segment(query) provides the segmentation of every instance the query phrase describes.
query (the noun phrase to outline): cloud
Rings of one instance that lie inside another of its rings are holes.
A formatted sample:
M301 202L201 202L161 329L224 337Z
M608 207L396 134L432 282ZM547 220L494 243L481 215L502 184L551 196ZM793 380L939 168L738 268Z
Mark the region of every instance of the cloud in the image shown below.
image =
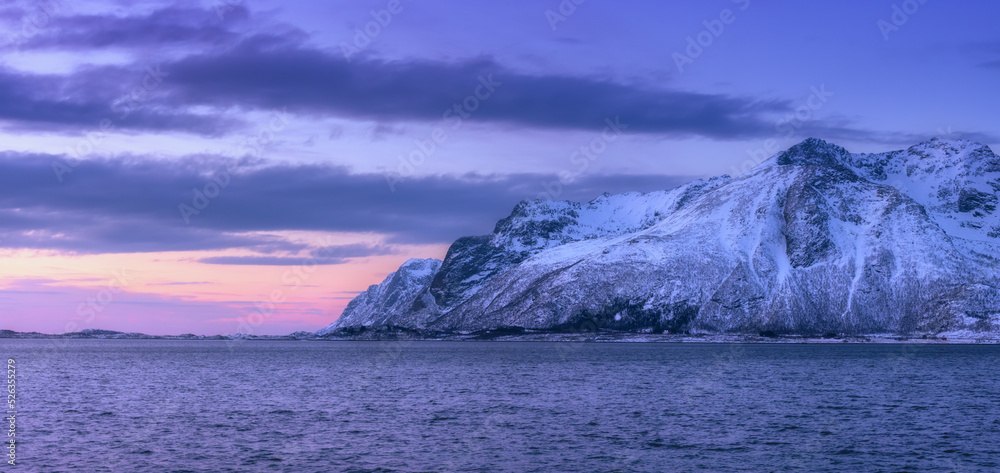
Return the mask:
M0 120L7 121L7 128L52 130L62 128L92 131L103 120L111 120L117 130L174 131L214 136L233 132L246 126L244 111L279 109L306 116L370 120L378 123L373 134L377 138L400 129L396 124L408 122L439 122L447 126L458 126L461 119L519 127L600 130L617 117L627 132L734 139L774 133L770 117L790 110L788 101L766 100L621 84L600 78L562 75L535 76L511 70L486 57L454 62L415 60L388 61L360 58L348 61L338 54L311 49L281 36L256 35L231 48L153 64L82 67L67 75L29 73L8 68L0 69ZM152 88L145 88L149 69L160 71Z
M247 256L221 256L198 259L198 262L207 264L226 265L244 265L267 266L275 266L279 265L296 266L331 265L342 264L348 261L346 258L314 258L292 257Z
M209 136L216 136L242 126L241 118L199 114L157 103L157 94L163 78L157 78L158 65L125 68L116 66L96 67L84 67L68 76L52 74L37 74L18 71L0 66L0 119L8 130L35 130L48 131L68 129L77 132L95 133L100 131L111 132L124 129L150 131L180 131Z
M191 133L216 137L247 128L246 112L281 109L302 116L374 121L373 139L396 133L406 122L441 122L443 126L458 126L461 120L520 128L603 130L608 119L619 119L627 132L674 137L707 137L715 139L743 139L773 136L776 118L794 111L790 100L680 90L647 81L625 83L598 76L557 73L531 74L508 67L487 56L448 61L409 58L381 59L363 53L347 59L337 47L324 49L311 45L309 35L291 26L266 24L238 6L230 13L240 20L221 22L213 10L172 6L139 16L83 15L55 17L48 27L22 44L23 48L102 51L111 46L123 47L138 59L135 64L81 68L66 75L44 75L0 68L0 120L8 121L7 127L32 130L93 129L124 103L138 102L127 118L115 120L117 130ZM166 73L162 84L138 101L128 96L144 78L144 70L152 65ZM867 132L814 120L810 135L831 136L835 133L854 133L857 140ZM185 56L181 51L199 51Z
M348 244L350 245L338 245L316 248L311 251L312 258L327 258L331 259L344 258L397 254L397 249L391 246L383 245Z
M201 258L199 262L207 264L232 265L249 265L266 266L281 265L298 266L331 265L344 264L351 258L357 257L396 254L396 249L390 246L379 245L349 244L351 245L343 245L322 247L311 249L309 257L269 256L224 256Z
M17 47L22 50L39 49L79 50L102 48L138 48L150 46L184 45L188 46L201 45L218 46L237 42L243 36L232 28L235 23L250 19L250 13L244 6L236 5L226 13L227 22L222 22L215 11L211 10L174 6L158 9L147 14L122 16L112 15L67 15L58 8L42 11L51 13L42 26L32 29L37 32L29 37L15 38Z
M969 42L961 45L955 50L962 54L967 53L971 51L980 58L985 57L990 58L985 61L978 63L978 67L992 69L1000 69L1000 45L1000 41L979 41L977 42Z
M226 5L224 22L215 8L204 9L173 5L146 13L125 15L105 14L73 14L61 1L0 9L0 24L5 23L10 31L0 47L18 52L62 52L107 54L110 49L122 51L135 62L100 66L84 65L67 74L38 74L0 65L0 118L9 130L91 132L97 130L102 120L110 120L116 130L160 131L177 131L209 136L217 136L246 126L241 117L224 113L211 115L191 112L185 105L159 100L157 96L162 80L170 75L166 70L152 82L146 77L151 69L160 70L163 64L192 50L201 51L223 49L247 41L265 44L302 43L308 36L298 28L253 17L243 5Z
M0 238L0 246L11 248L46 248L82 253L114 253L246 248L270 257L298 256L303 251L311 251L310 257L326 258L333 264L337 259L390 253L391 246L348 246L312 248L273 235L281 231L313 231L367 233L384 236L387 244L449 243L460 236L490 233L497 220L507 215L519 200L538 198L557 177L545 174L431 176L402 180L391 193L384 174L353 174L343 167L314 164L302 165L247 163L237 164L217 157L196 156L170 161L135 156L81 161L61 184L55 177L51 164L65 159L61 156L0 152ZM691 179L683 176L628 175L602 176L584 176L562 188L559 198L588 201L604 192L666 190ZM215 173L231 167L228 185L202 207L196 200L195 190L204 191ZM181 205L202 208L185 222ZM299 261L258 258L254 263L295 264ZM251 260L209 260L213 263L237 264Z
M770 132L773 128L764 116L790 110L788 101L754 99L622 84L601 78L564 75L531 75L507 68L487 57L450 62L419 60L385 60L357 57L349 61L338 52L329 52L286 42L274 42L261 37L247 40L228 50L189 56L164 66L171 71L169 102L176 104L205 105L225 109L237 106L264 109L286 108L293 113L368 119L381 122L442 120L447 112L452 117L468 114L470 120L507 123L522 126L568 129L603 129L607 117L619 116L632 132L735 138ZM466 110L448 112L468 98Z

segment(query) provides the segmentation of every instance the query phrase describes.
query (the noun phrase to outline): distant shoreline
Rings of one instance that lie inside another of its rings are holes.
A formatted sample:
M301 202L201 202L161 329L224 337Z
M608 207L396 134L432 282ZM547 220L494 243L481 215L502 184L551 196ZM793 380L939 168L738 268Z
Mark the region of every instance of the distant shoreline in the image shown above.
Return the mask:
M0 339L105 340L164 340L227 341L368 341L377 342L394 341L409 342L432 341L467 342L557 342L580 343L648 343L783 344L914 344L937 345L1000 345L1000 338L992 334L985 334L981 337L959 336L906 336L881 334L865 336L842 335L821 337L815 336L778 335L769 336L742 334L654 334L619 332L581 333L559 333L547 332L514 334L503 332L492 334L488 331L474 333L429 335L425 336L408 333L386 332L361 334L353 336L320 336L310 332L297 332L286 335L152 335L102 330L92 330L59 334L47 334L36 332L19 332L8 330L0 330Z

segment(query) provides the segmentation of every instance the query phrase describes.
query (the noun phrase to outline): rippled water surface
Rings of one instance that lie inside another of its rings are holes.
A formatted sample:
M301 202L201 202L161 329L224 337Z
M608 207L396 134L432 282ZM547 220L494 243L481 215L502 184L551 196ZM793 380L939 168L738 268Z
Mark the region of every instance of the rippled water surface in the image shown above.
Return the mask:
M142 472L147 471L402 471L787 471L1000 471L1000 346L658 344L411 342L173 341L149 340L0 340L0 357L15 358L18 366L18 471Z

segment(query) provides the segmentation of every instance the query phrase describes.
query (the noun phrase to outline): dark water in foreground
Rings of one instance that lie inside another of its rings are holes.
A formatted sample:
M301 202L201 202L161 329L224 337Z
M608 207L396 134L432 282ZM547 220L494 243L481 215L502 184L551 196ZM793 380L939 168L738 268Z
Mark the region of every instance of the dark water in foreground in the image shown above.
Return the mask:
M0 470L49 472L242 471L324 472L329 471L694 471L1000 471L1000 346L599 344L430 342L241 342L231 347L224 341L0 340L0 357L15 358L18 368L17 467L2 464Z

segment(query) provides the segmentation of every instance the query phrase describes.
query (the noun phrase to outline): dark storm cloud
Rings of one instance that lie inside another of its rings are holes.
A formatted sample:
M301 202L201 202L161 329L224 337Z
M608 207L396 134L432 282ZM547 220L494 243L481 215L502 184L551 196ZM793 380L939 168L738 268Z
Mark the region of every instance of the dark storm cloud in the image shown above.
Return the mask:
M159 221L154 218L142 217L117 216L105 212L101 215L87 216L76 210L51 210L44 208L9 208L5 207L0 212L0 247L14 248L49 249L85 254L92 253L119 253L204 250L234 248L247 248L262 252L285 251L298 251L306 247L273 236L263 235L248 236L223 233L202 228L185 228L168 221Z
M774 127L766 117L787 110L787 103L779 101L757 101L746 98L635 87L590 77L532 76L506 69L487 58L454 63L411 61L346 60L337 55L288 45L280 40L276 46L270 37L261 37L221 53L195 56L172 62L124 67L112 66L83 68L67 76L33 74L7 69L0 70L0 119L20 128L95 128L102 120L111 119L117 128L153 131L175 131L214 135L238 129L242 122L231 110L284 110L303 115L374 120L387 125L396 121L453 122L459 118L517 126L568 129L604 129L608 120L618 117L625 131L668 135L736 138L768 134ZM208 106L219 112L211 115L191 113L193 106ZM146 79L154 71L157 81Z
M223 22L216 10L172 6L141 15L73 15L70 8L61 2L49 2L32 10L12 9L6 14L9 30L3 49L19 53L36 50L84 52L106 52L109 48L123 50L136 59L133 64L105 66L84 65L67 74L41 74L0 66L0 125L12 130L92 132L103 122L113 124L114 130L161 131L176 131L215 136L245 126L238 116L222 114L204 115L190 112L184 104L169 103L158 96L163 81L171 73L161 68L168 59L192 50L202 51L228 47L264 35L268 44L303 41L308 36L300 30L286 25L271 25L251 18L247 9L239 5L227 5ZM30 28L19 28L25 22L30 23Z
M220 24L210 11L170 8L139 17L75 16L53 18L51 26L19 47L24 48L95 49L118 46L138 51L184 43L204 43L203 52L163 63L81 68L68 75L43 75L0 69L0 120L14 121L21 128L90 127L112 115L115 106L130 100L138 105L132 115L116 124L119 128L218 134L238 128L238 116L217 120L188 112L192 106L211 106L222 116L233 110L284 109L301 114L374 120L381 123L443 120L448 109L452 117L519 126L570 129L603 129L607 118L620 117L629 132L725 138L757 136L772 128L764 116L788 110L789 103L621 84L601 78L560 75L531 75L506 68L487 57L454 62L415 60L386 61L358 56L349 61L338 50L325 51L305 46L306 36L297 30L237 33ZM163 82L139 100L128 97L142 83L147 66L163 72Z
M385 176L377 174L353 174L340 167L320 165L265 165L244 162L242 166L211 157L194 157L170 162L138 157L82 161L60 184L51 165L64 157L45 155L26 155L0 152L0 246L15 248L47 248L86 253L248 248L270 258L252 264L277 263L276 257L303 257L331 260L390 253L388 246L359 246L311 248L265 233L287 230L362 232L386 235L389 244L448 243L461 236L490 233L498 219L505 217L519 200L538 198L557 177L541 174L440 176L408 179L395 184L396 192L390 192ZM561 187L559 199L590 200L605 191L669 189L690 179L676 176L588 176ZM204 205L195 199L229 166L228 184ZM185 220L182 206L201 209ZM239 264L239 259L207 262Z
M110 131L125 129L152 131L175 130L207 135L216 135L239 126L240 120L234 117L201 115L169 107L157 101L158 90L166 73L157 64L146 67L126 68L114 67L84 68L69 76L27 73L0 67L0 118L4 128L18 130L47 130L68 129L79 132Z
M134 105L128 117L116 120L116 129L218 135L244 128L241 111L282 109L300 115L374 120L389 131L394 123L410 121L457 123L459 117L473 121L528 128L604 130L608 119L618 118L627 132L681 137L700 136L722 139L739 139L772 136L775 117L792 112L790 101L677 90L650 83L627 84L600 77L559 74L533 75L506 67L487 56L449 62L415 59L382 60L361 54L348 58L337 48L323 50L309 45L309 36L295 27L265 24L238 6L222 22L214 10L174 7L134 16L86 15L55 15L46 27L17 46L21 49L102 50L113 47L129 50L140 60L129 66L84 67L67 75L42 75L0 69L0 117L8 126L29 129L92 128L115 113L122 103ZM162 84L139 100L132 96L148 67L164 72ZM208 106L208 114L192 113L193 107ZM178 57L179 51L199 51Z
M505 68L488 57L456 62L437 62L412 60L386 61L367 58L346 59L338 52L326 52L284 42L273 44L260 37L223 52L191 56L167 65L171 72L169 101L176 104L211 105L221 109L236 106L264 109L284 108L302 114L329 115L384 121L403 120L434 121L443 119L446 111L468 99L465 110L449 112L451 117L467 115L470 120L508 123L521 126L578 129L603 129L606 118L619 116L632 132L707 136L729 138L758 135L773 128L763 116L789 110L786 101L762 101L745 98L626 85L599 78L556 75L530 75Z

